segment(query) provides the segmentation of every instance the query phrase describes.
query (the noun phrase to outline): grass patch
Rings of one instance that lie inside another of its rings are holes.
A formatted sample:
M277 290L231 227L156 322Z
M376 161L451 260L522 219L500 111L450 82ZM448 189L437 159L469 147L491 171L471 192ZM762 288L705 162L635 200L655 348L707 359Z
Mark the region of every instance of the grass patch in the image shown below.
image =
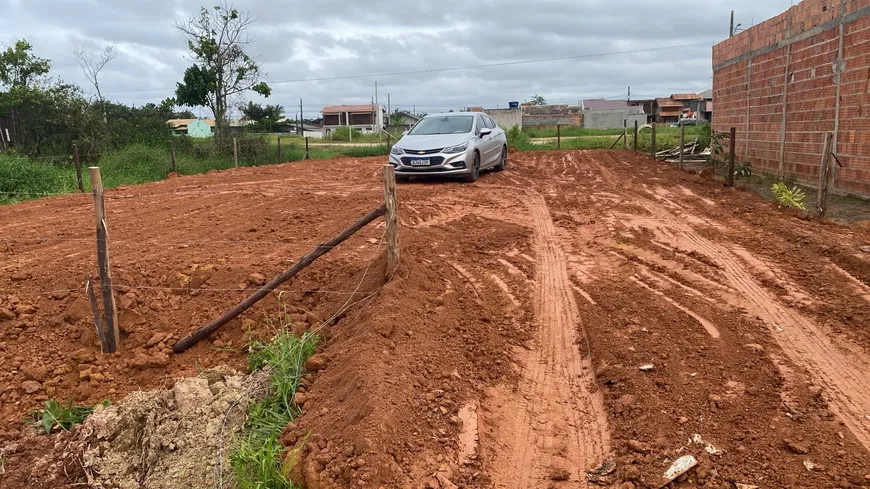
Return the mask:
M306 359L313 354L318 341L317 336L307 333L299 338L288 332L281 332L270 342L266 344L256 341L252 343L248 359L251 372L269 367L270 391L269 396L248 408L248 419L245 426L245 434L229 458L239 489L290 489L294 486L288 477L293 465L283 463L280 457L283 447L278 440L283 428L301 413L294 399L301 378L304 374L303 365Z
M623 128L609 129L588 129L580 127L566 127L560 127L560 132L562 137L598 136L617 136L623 133ZM548 138L557 136L557 128L533 128L525 127L522 131L531 138Z
M57 431L68 431L75 425L83 423L87 417L94 411L95 407L83 406L73 406L71 399L66 406L60 404L54 400L47 400L43 410L33 410L30 418L24 421L33 424L42 429L47 435ZM109 400L104 400L101 406L106 408L109 404Z

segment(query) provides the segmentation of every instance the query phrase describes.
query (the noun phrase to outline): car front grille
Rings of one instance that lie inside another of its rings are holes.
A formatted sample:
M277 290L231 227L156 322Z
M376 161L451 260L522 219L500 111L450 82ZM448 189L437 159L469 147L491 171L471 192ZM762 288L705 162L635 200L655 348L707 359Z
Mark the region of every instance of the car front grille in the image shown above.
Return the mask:
M443 148L437 148L439 149L421 150L404 150L406 154L419 155L423 155L440 153L441 152Z
M444 160L444 157L439 156L435 157L428 158L430 165L428 166L435 166L443 164ZM411 160L417 158L408 157L406 156L401 159L402 163L407 166L410 166ZM426 168L425 166L419 168Z

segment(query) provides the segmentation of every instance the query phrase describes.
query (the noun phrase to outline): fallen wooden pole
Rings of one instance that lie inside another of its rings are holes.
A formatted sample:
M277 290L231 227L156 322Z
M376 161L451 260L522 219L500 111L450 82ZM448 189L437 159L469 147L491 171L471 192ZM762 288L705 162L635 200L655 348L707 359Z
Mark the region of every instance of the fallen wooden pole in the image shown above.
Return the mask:
M280 274L260 289L219 318L177 342L173 347L173 353L182 353L232 320L264 298L282 284L292 278L320 257L330 251L365 226L386 213L386 205L382 205L346 229L340 234L328 241L319 245L312 251L304 256L294 265Z

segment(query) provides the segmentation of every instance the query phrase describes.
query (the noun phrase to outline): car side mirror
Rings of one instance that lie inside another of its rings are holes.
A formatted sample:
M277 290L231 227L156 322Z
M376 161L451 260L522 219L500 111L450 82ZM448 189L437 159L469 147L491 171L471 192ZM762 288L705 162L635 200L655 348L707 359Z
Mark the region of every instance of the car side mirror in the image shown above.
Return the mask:
M483 137L491 134L492 133L492 129L488 128L481 128L480 133L480 137Z

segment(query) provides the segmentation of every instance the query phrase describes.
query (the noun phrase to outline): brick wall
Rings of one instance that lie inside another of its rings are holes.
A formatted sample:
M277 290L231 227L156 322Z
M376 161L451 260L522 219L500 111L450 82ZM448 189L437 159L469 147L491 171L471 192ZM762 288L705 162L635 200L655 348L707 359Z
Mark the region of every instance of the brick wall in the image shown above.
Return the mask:
M870 196L870 37L870 0L805 0L781 14L740 33L713 47L715 117L714 131L737 130L737 159L751 162L756 169L813 184L817 184L825 132L836 131L837 154L844 167L836 170L834 187L842 191ZM842 26L843 61L837 62ZM838 111L837 106L838 82L840 91Z

